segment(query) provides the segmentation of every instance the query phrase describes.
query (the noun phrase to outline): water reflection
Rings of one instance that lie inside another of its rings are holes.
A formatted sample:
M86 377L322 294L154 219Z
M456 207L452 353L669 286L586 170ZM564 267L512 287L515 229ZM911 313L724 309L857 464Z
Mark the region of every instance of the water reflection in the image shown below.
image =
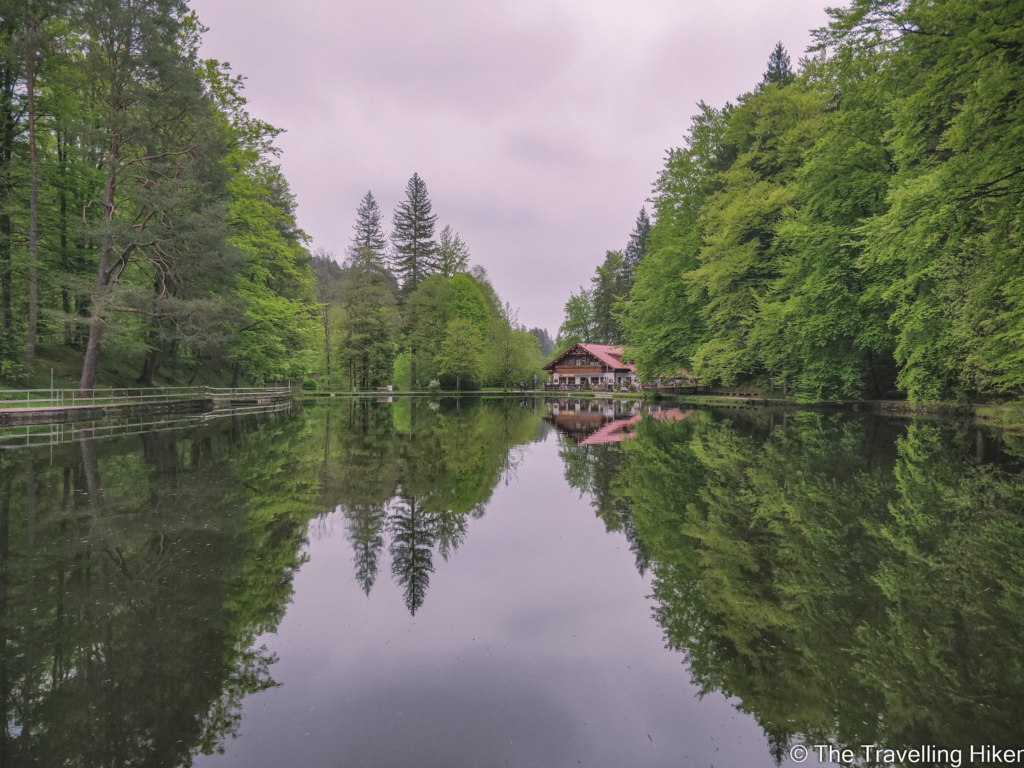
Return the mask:
M1021 440L958 423L763 411L712 411L604 400L396 400L392 403L350 401L288 413L240 415L189 428L121 435L77 434L78 441L0 451L0 712L0 765L188 766L197 753L215 754L239 727L243 703L274 687L274 657L257 638L276 631L292 598L293 576L305 561L309 536L330 535L325 526L340 521L355 580L368 598L383 579L402 591L394 604L408 617L449 598L430 581L442 562L456 557L501 484L511 482L528 459L525 446L555 429L558 456L545 471L587 498L609 534L625 536L640 574L651 580L656 620L670 649L702 693L722 692L762 727L775 762L795 739L843 745L1020 746L1024 705L1024 447ZM543 572L523 549L522 572ZM555 694L537 680L531 693ZM551 536L541 525L528 536Z
M0 765L189 765L192 753L215 753L238 727L240 701L274 685L270 672L274 659L254 639L275 630L290 600L293 573L304 563L303 547L310 524L330 509L343 512L358 581L369 595L387 542L392 576L403 589L408 610L414 614L425 599L435 554L450 558L464 538L468 518L481 516L492 490L520 461L515 448L537 437L540 420L526 405L403 401L392 405L360 401L341 408L232 416L201 427L172 418L140 433L136 424L106 424L65 433L34 431L18 450L0 450L0 719Z
M657 405L649 406L640 401L615 400L608 398L586 399L545 399L545 406L548 412L545 421L576 444L588 446L618 443L633 436L636 426L644 416L664 421L681 421L695 411Z
M325 413L324 505L343 515L347 534L352 544L356 576L368 597L380 571L380 558L386 550L391 559L391 575L403 587L407 609L413 615L422 606L434 567L434 554L449 560L464 539L469 520L482 516L496 484L511 475L522 458L522 446L537 439L541 421L530 401L433 400L421 401L404 398L387 407L361 400L344 409L346 422L331 435L332 412Z
M845 745L935 745L966 750L972 743L1019 747L1024 711L1024 528L1020 440L953 423L831 417L806 413L788 417L786 429L775 427L771 413L722 417L703 411L681 423L642 420L634 441L623 444L615 459L586 457L586 465L611 476L579 470L567 476L593 495L599 512L608 521L632 520L631 536L653 569L658 618L669 646L683 654L693 679L705 691L720 691L741 701L738 708L757 717L779 761L794 738ZM567 467L580 463L579 454L566 448Z
M84 430L76 443L0 451L0 714L6 727L0 733L0 765L187 765L193 750L213 750L238 725L237 704L247 695L269 687L271 657L252 641L260 632L272 630L283 614L308 518L310 498L280 470L293 462L297 424L275 416L221 422L206 431L167 432L101 440ZM269 474L281 476L270 488L260 480Z

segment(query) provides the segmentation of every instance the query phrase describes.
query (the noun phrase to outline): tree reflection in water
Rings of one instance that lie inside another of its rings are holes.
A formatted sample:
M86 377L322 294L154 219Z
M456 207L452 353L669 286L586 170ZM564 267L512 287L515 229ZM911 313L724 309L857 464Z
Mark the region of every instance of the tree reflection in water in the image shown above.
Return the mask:
M1024 703L1024 527L1020 439L1000 437L963 424L934 421L903 422L802 413L778 420L769 412L722 415L704 412L677 424L644 419L632 441L584 455L567 441L562 451L570 480L592 495L598 511L612 529L628 516L653 571L656 614L670 647L683 653L693 679L704 692L722 691L762 724L777 761L796 735L818 744L936 745L964 749L982 743L1019 746Z
M526 444L540 436L553 409L540 400L403 400L391 404L357 400L298 412L221 420L201 428L65 444L43 449L0 450L0 716L0 765L189 765L194 754L216 752L237 727L242 698L272 685L272 657L259 642L284 616L308 533L338 520L351 546L355 578L366 595L389 570L413 615L425 604L430 576L440 560L454 556L500 483L514 477ZM700 690L724 692L762 725L777 759L797 735L817 743L964 746L984 743L1017 746L1024 705L1024 531L1020 440L954 423L746 411L682 411L654 418L619 408L610 420L629 420L629 430L606 430L580 417L580 435L561 435L558 448L566 481L588 496L607 530L625 534L641 574L648 572L668 647L681 653ZM614 445L589 439L613 433L624 441Z
M368 597L380 569L379 560L386 548L390 556L392 576L403 589L408 610L414 615L425 599L435 551L445 560L452 556L464 540L469 519L481 517L496 485L511 476L522 459L522 447L538 438L542 416L534 412L534 402L520 399L420 401L402 398L392 405L358 401L347 406L345 427L332 433L326 477L324 506L344 515L346 532L353 547L356 577Z
M255 641L260 633L272 630L283 615L313 499L290 474L298 425L277 418L251 419L201 429L105 440L90 437L49 449L0 450L0 700L6 727L0 733L0 765L188 765L194 751L212 752L238 725L238 704L245 695L273 685L268 671L273 659Z
M308 408L295 415L271 414L217 420L204 427L105 439L94 437L50 447L0 451L0 713L7 728L0 730L0 765L173 766L192 764L192 754L217 752L238 727L243 697L275 685L269 673L274 660L257 638L276 629L291 598L293 573L303 564L307 531L328 509L342 512L360 586L369 595L380 570L379 559L386 549L411 613L424 602L435 550L448 559L464 539L467 519L480 516L497 482L514 472L520 457L517 447L537 438L541 418L520 401L415 403L407 400L394 405L361 401L330 408Z

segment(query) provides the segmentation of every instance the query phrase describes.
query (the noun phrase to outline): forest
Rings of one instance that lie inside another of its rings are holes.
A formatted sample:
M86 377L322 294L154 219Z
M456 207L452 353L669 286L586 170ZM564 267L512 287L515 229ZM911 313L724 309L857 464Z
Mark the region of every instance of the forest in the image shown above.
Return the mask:
M510 386L539 370L541 345L551 346L545 332L530 333L519 325L515 310L501 302L481 267L470 267L468 248L449 225L437 233L425 184L415 173L387 237L372 193L363 200L351 245L339 261L322 248L312 254L311 239L296 223L296 200L279 165L280 150L274 142L283 131L249 114L243 78L225 63L199 57L203 26L184 0L144 0L128 3L99 0L1 0L0 5L0 381L10 386L48 386L52 370L58 384L83 388L132 384L257 384L295 379L318 387L421 386Z
M311 261L318 293L321 346L313 365L320 386L373 387L392 383L400 389L477 389L485 385L507 389L540 373L543 357L553 345L546 331L537 328L527 331L518 321L518 312L500 299L482 266L470 264L470 249L449 224L435 238L436 218L424 181L415 173L407 184L405 198L394 211L390 236L384 234L383 216L371 190L366 193L357 210L352 242L341 264L333 254L318 249Z
M795 68L781 42L772 53L760 83L720 109L700 102L681 147L671 148L652 188L653 224L643 210L627 249L609 252L591 283L568 300L561 339L624 344L647 379L685 371L706 384L782 386L799 400L905 396L914 403L1019 398L1024 391L1024 267L1021 241L1024 181L1024 2L855 0L848 7L830 10L830 24L813 32L813 45Z

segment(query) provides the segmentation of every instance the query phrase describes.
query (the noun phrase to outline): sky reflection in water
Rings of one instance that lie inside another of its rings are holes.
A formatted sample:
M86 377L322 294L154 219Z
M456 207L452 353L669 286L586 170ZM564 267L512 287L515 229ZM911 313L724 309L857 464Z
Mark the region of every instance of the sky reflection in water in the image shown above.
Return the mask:
M0 450L0 620L5 642L0 674L7 731L2 756L31 764L252 766L303 765L774 765L796 741L913 745L1015 744L1021 735L1022 523L1018 440L958 424L805 413L655 407L652 415L635 403L515 400L351 402L214 422L202 428L67 444L50 449Z

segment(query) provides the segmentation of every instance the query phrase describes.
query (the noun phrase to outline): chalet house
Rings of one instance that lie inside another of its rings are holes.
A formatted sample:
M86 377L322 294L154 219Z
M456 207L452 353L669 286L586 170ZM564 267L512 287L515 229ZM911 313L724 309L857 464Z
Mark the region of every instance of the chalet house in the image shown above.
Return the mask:
M543 367L551 374L551 382L559 388L580 387L597 388L631 386L637 382L636 367L622 362L623 348L606 345L578 343Z

